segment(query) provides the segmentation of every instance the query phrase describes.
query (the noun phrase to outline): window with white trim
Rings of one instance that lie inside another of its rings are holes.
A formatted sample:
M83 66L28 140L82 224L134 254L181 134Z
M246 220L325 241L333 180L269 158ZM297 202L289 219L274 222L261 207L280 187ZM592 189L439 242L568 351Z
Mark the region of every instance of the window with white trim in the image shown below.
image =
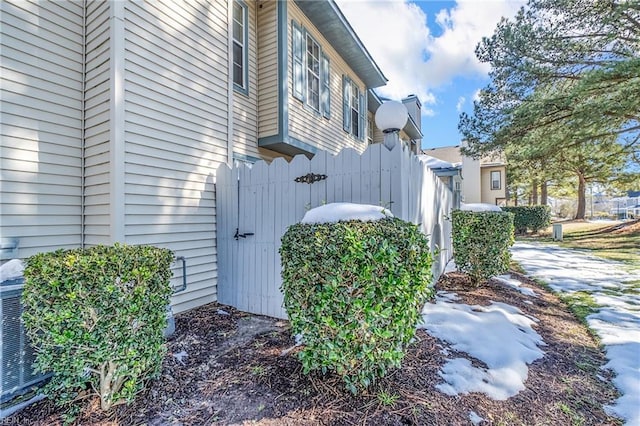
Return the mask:
M293 97L301 101L307 106L326 117L330 119L330 62L319 43L314 39L312 35L296 22L292 20L292 57L293 79Z
M491 190L500 190L501 188L501 172L499 171L491 171Z
M234 0L233 5L233 20L232 43L233 59L232 74L234 86L246 92L248 88L247 79L248 71L247 67L248 57L248 42L247 38L248 24L248 9L245 3L238 0Z
M320 111L320 45L308 34L306 35L307 57L307 62L306 66L307 76L307 104L317 111Z
M364 140L367 133L367 101L366 96L355 83L348 76L343 76L343 129L355 137L360 140Z

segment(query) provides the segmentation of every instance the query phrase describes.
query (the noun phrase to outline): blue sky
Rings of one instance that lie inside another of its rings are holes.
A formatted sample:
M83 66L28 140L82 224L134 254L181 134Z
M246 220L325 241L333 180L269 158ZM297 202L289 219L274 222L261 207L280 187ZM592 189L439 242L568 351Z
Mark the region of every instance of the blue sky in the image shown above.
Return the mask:
M488 83L488 66L476 60L474 49L483 36L491 36L496 25L502 16L511 18L525 2L520 0L469 0L445 1L370 0L335 0L389 81L386 86L376 89L380 95L398 100L410 94L416 94L423 104L422 113L423 148L458 145L461 139L457 127L460 111L472 111L472 102L478 91Z

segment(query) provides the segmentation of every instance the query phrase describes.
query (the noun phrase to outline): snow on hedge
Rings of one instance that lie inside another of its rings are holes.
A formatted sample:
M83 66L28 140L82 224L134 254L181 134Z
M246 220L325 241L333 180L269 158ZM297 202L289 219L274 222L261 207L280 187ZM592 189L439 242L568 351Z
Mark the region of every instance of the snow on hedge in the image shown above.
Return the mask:
M362 221L373 221L383 219L389 217L393 217L393 214L388 210L380 206L362 204L346 203L330 203L307 211L300 223L333 223L341 221L361 220Z

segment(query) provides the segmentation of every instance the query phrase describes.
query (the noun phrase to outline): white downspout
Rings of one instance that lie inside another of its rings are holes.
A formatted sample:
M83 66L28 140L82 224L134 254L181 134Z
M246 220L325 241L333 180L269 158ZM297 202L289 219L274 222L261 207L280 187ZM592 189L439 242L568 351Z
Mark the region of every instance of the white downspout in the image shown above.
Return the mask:
M86 202L85 197L86 182L85 169L86 135L86 73L87 63L86 65L87 55L86 41L87 37L86 33L87 21L87 0L82 1L83 7L82 30L82 74L81 125L81 163L80 167L81 179L81 194L80 201L81 205L80 214L80 248L85 249L85 207Z
M228 18L227 22L228 26L228 97L227 101L228 113L227 138L227 163L231 168L233 165L233 135L234 131L233 108L234 97L233 76L233 1L227 0Z

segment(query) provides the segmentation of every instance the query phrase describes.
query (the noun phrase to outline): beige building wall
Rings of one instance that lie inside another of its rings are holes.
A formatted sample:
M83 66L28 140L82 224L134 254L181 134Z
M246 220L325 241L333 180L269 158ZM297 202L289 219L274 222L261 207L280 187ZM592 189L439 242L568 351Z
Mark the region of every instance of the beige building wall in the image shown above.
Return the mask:
M503 166L496 166L494 167L482 167L481 172L481 202L492 204L499 204L502 200L506 198L505 177L506 168ZM500 172L500 189L492 190L491 187L491 172L496 171Z

